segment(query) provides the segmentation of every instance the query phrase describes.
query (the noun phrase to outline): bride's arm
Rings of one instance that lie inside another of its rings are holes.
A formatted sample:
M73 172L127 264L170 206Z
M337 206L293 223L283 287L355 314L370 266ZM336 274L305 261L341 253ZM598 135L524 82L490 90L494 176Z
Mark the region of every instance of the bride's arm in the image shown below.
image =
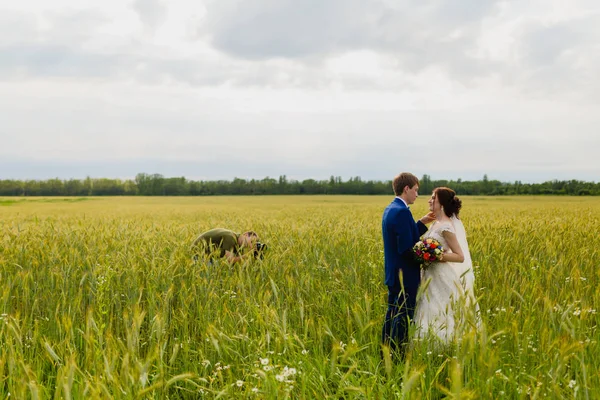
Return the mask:
M441 262L449 262L462 263L464 260L464 255L460 246L457 239L456 235L454 233L444 230L442 234L447 243L449 248L453 252L444 252Z

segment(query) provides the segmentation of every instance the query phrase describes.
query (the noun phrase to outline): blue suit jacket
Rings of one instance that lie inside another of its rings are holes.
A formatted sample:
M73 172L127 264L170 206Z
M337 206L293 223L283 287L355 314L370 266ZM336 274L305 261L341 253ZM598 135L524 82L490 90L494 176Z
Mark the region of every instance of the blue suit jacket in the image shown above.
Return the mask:
M408 207L399 198L395 198L385 210L383 214L382 223L382 228L384 247L385 271L385 284L389 287L400 287L399 274L400 270L406 268L414 268L419 269L419 265L414 259L412 248L416 242L420 240L420 236L427 231L427 227L420 221L416 223Z

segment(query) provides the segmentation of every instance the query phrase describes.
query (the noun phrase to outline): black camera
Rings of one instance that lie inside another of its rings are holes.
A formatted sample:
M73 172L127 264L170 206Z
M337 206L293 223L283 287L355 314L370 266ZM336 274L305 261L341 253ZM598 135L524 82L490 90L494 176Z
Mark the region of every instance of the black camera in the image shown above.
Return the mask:
M264 255L263 252L267 250L267 246L265 243L257 242L255 243L254 256L256 258L260 258L262 259Z

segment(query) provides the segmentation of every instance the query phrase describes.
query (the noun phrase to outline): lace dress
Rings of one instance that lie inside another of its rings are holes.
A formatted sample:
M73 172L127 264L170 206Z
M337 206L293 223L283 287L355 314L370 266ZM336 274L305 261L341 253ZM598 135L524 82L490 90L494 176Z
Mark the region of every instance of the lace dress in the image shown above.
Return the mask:
M446 251L450 250L442 232L447 231L457 234L455 223L459 226L459 233L457 237L466 260L462 263L440 262L434 263L422 271L422 280L415 313L416 338L436 337L444 343L452 342L454 337L460 338L463 330L469 327L466 321L478 321L478 306L473 293L474 275L468 245L462 224L458 219L454 218L452 222L441 223L436 221L425 234L422 238L433 238L439 241Z

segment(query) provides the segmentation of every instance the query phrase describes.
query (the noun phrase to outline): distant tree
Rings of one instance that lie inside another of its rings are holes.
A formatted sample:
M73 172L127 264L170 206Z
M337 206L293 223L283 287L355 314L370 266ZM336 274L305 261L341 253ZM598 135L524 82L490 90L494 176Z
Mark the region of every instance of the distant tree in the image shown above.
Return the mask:
M302 181L288 179L286 175L281 175L278 179L270 178L246 180L237 177L230 181L223 180L213 181L189 181L183 177L166 178L159 174L138 173L134 180L126 180L103 178L93 179L88 176L83 180L72 179L63 181L57 178L46 180L0 180L0 196L99 196L132 195L155 196L167 195L172 196L251 195L286 194L328 194L389 195L393 194L390 180L384 181L365 181L359 176L352 177L345 181L339 176L332 176L327 180L306 179ZM525 184L518 180L512 183L490 180L486 173L480 181L446 180L433 180L426 173L420 180L420 193L428 194L436 187L445 186L452 187L459 195L577 195L581 196L600 195L600 182L586 182L577 180L563 181L554 180L536 184Z
M422 193L427 194L432 192L434 188L432 181L429 175L425 174L424 174L421 179L419 183L419 192Z

